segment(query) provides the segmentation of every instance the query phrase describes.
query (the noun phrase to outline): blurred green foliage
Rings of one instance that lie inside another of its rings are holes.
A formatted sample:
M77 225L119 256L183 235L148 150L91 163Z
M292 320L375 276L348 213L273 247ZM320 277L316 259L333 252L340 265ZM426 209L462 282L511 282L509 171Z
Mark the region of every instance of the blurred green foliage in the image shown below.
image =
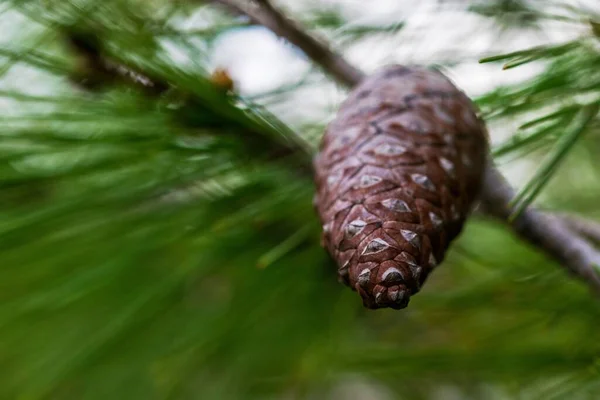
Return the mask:
M200 399L349 398L339 391L365 381L378 398L463 398L592 399L600 396L599 343L595 334L600 322L600 306L580 283L572 281L559 267L517 241L505 228L485 220L472 220L444 263L406 311L365 311L356 294L336 282L331 262L319 245L319 226L311 204L313 188L309 177L300 171L315 144L310 137L296 134L258 105L219 90L209 81L206 53L219 33L244 26L205 5L184 2L119 0L95 1L11 1L3 10L26 17L32 36L0 48L0 74L20 65L35 69L57 85L51 96L7 89L0 92L8 107L0 114L0 399ZM547 67L530 81L497 89L477 100L483 113L491 122L523 118L523 127L508 141L495 149L497 156L535 157L547 153L550 160L598 147L599 55L597 39L592 34L571 43L528 50L490 59L511 66L542 61ZM131 84L114 84L91 92L76 85L80 64L64 37L75 30L95 35L110 58L171 86L166 92L151 96ZM546 204L557 207L593 213L600 185L565 191L573 171L580 175L596 173L595 159L572 158L559 167L542 170L548 184ZM200 10L209 14L215 25L187 34L170 21ZM311 27L328 29L345 23L342 17L324 12L312 20ZM165 49L165 40L186 54L190 64L174 60ZM570 131L563 128L584 109L587 117ZM354 398L367 398L365 386L353 391ZM381 34L382 30L364 30L355 35ZM539 184L539 176L525 190Z

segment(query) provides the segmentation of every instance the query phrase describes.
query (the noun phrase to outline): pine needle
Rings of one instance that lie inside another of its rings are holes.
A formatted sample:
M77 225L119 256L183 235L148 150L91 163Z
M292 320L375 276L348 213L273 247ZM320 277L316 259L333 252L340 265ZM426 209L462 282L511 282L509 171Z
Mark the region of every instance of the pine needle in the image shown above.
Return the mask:
M310 231L311 225L309 224L303 227L283 241L278 245L260 257L257 263L257 267L262 269L266 268L282 258L306 240Z
M555 146L554 150L542 164L535 175L525 187L516 195L511 204L514 208L510 218L512 222L528 207L548 182L556 171L558 167L581 136L585 131L589 123L595 118L600 108L600 104L594 104L585 106L581 108Z

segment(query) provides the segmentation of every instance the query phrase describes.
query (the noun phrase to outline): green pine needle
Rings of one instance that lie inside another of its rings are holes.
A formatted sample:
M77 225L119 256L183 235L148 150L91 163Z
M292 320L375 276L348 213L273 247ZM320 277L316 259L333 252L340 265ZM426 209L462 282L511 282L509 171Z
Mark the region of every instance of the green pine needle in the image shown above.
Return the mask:
M561 45L549 46L540 46L525 50L517 51L500 55L486 57L479 60L479 63L487 63L508 60L512 60L516 62L515 60L520 60L527 62L547 57L557 57L575 49L581 45L580 41L571 41L573 42L568 42ZM510 62L506 65L512 65Z
M306 225L283 241L277 246L270 250L259 258L257 264L257 268L266 268L279 260L288 254L305 241L306 241L311 231L311 225Z
M510 205L513 209L509 220L514 221L534 200L551 178L558 167L585 131L589 124L596 116L600 108L600 104L583 106L577 114L566 128L565 131L557 142L552 153L546 159L539 168L534 176L527 185L520 190L512 201Z

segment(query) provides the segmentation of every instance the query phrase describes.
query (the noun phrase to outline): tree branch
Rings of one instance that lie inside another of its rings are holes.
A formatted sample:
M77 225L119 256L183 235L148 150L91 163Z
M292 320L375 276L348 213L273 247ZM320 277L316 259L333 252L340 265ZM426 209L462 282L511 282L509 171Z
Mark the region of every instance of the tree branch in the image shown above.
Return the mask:
M587 219L580 216L568 213L560 213L558 214L548 214L553 218L559 219L565 224L573 231L585 237L596 244L600 244L600 222Z
M364 76L363 72L353 66L333 50L324 42L314 37L301 28L298 23L286 17L282 12L278 10L267 0L215 0L230 9L234 9L246 15L253 22L264 26L280 37L285 39L303 51L310 59L341 84L350 87L356 85Z
M195 110L203 101L183 87L178 87L162 77L152 75L138 69L122 63L106 54L101 39L92 32L86 32L66 31L65 36L74 53L79 65L71 79L78 85L89 91L95 91L120 83L140 91L149 97L159 97L171 90L176 91L183 100L177 111L177 119L182 125L196 127L197 122L188 116L195 114ZM289 163L293 161L296 168L293 172L305 178L312 179L311 149L307 143L298 136L293 138L282 135L281 140L272 139L268 140L259 132L240 125L240 130L227 131L243 143L252 155L262 160L277 161L285 160ZM217 90L225 93L233 90L233 82L225 70L217 68L209 79Z
M92 90L96 89L108 83L123 82L128 83L150 95L159 95L168 90L170 84L153 79L134 69L116 62L104 56L101 43L96 36L88 32L68 31L65 36L69 45L77 56L79 69L73 79L79 85L87 89Z
M535 246L559 262L573 274L585 280L595 292L600 293L600 253L583 238L570 228L569 223L562 217L542 213L530 207L520 214L510 225L513 230L519 237ZM498 170L491 164L486 168L481 198L482 209L489 215L506 222L514 210L508 205L514 196L514 191Z
M484 183L481 194L482 207L486 213L508 224L517 235L560 263L572 273L585 281L596 292L600 293L600 253L589 242L574 231L564 219L552 217L541 213L529 206L512 224L507 222L512 210L509 204L514 196L514 191L491 161L486 167ZM327 44L316 39L300 28L297 24L286 17L267 0L216 0L217 2L247 15L251 20L268 28L281 37L286 39L300 49L326 72L348 88L356 85L362 78L364 74L345 60L342 56L330 49Z

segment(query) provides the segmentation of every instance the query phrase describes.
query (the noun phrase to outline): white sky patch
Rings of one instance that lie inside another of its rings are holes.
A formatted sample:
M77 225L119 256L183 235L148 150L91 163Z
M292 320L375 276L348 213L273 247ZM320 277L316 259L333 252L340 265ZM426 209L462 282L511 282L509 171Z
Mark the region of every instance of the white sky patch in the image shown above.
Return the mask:
M242 93L250 95L274 89L306 73L310 65L299 51L279 38L268 30L258 27L246 29L241 29L229 32L221 36L215 44L215 48L212 57L212 65L226 67L232 75Z

